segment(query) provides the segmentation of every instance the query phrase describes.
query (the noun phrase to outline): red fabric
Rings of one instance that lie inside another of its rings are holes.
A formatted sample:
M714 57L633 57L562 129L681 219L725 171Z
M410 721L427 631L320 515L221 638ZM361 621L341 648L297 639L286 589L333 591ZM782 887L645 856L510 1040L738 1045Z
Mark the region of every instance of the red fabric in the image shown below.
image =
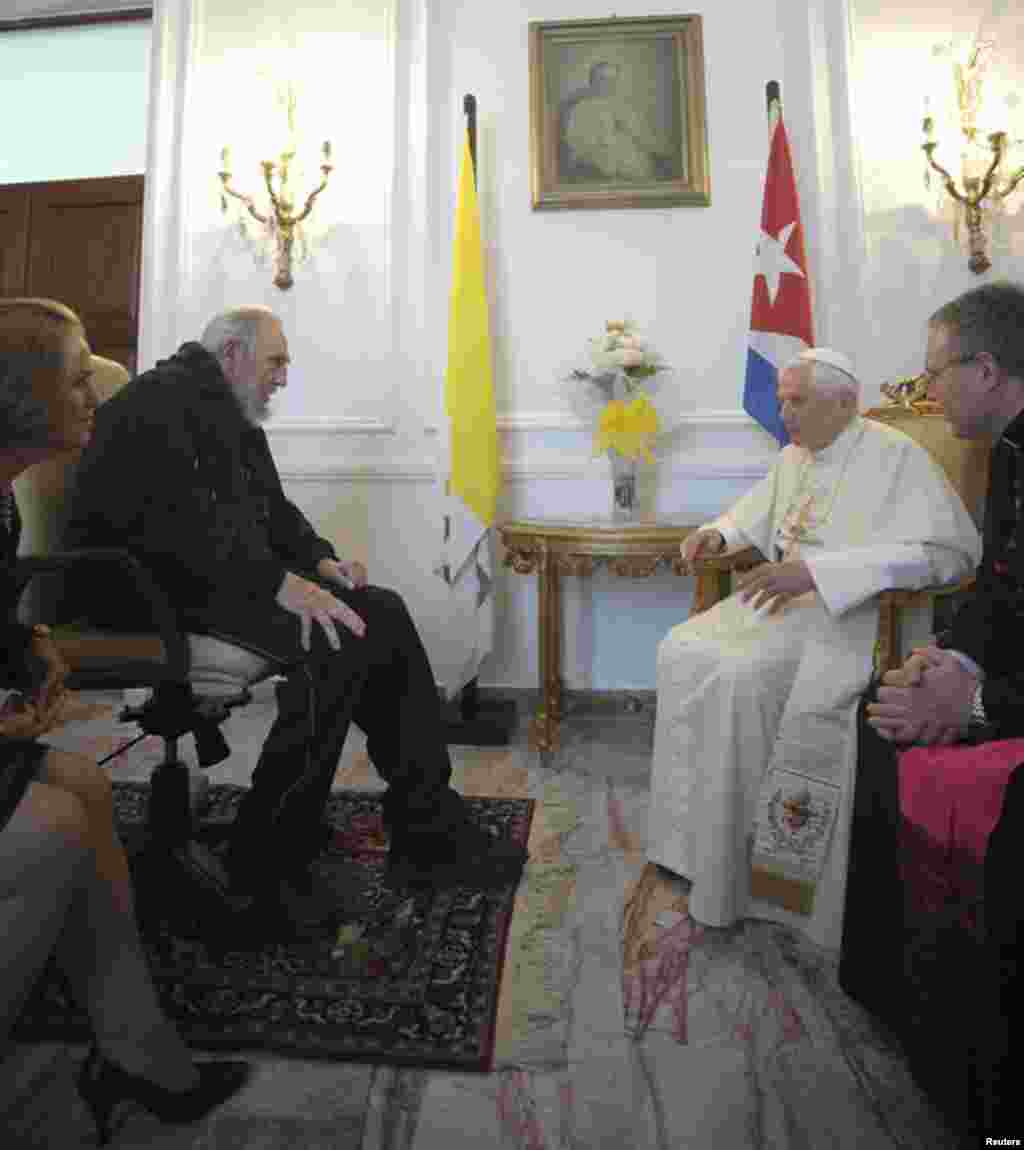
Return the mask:
M767 280L762 272L755 273L752 297L750 331L783 333L795 337L809 347L814 344L811 302L797 189L787 134L780 114L773 130L763 194L761 224L762 233L779 240L789 227L785 248L786 255L802 270L803 274L787 273L779 277L777 292L773 300Z
M980 899L982 892L982 871L987 843L1001 812L1005 788L1013 769L1024 761L1024 738L968 746L911 748L899 754L898 767L901 822L901 867L909 905L920 911L935 911L954 902Z
M773 128L764 186L760 233L752 292L749 342L743 400L744 409L784 446L789 442L776 395L779 374L801 345L813 346L812 308L797 191L788 140L780 113Z

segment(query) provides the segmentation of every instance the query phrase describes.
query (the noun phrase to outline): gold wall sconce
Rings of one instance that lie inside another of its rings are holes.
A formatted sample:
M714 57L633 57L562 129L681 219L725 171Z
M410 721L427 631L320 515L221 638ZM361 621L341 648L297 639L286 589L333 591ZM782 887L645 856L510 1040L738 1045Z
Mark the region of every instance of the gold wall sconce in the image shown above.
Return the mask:
M311 215L316 199L327 186L332 169L330 140L322 144L320 168L321 178L319 183L306 197L300 210L296 211L297 198L292 186L293 168L297 151L295 124L295 96L289 87L287 98L287 140L277 158L259 160L269 204L265 211L259 210L254 197L239 191L232 185L230 150L226 145L221 152L221 168L218 174L222 186L221 205L223 214L228 212L228 195L244 204L249 216L265 229L265 239L272 245L274 270L273 282L281 291L293 287L292 269L296 239L301 236L301 224Z
M930 189L931 171L938 173L943 187L956 205L955 233L958 237L961 215L967 227L970 270L979 275L991 267L984 228L985 214L999 208L1024 177L1024 165L1009 173L1004 169L1010 144L1009 103L994 99L984 83L994 48L994 41L975 40L962 58L953 62L953 83L951 92L939 93L938 106L945 112L937 135L936 117L930 113L928 98L923 123L925 141L922 147L926 157L925 186ZM936 160L935 151L943 147L952 155L958 147L960 155L960 186L948 167ZM951 54L952 44L937 46L933 54L937 56Z

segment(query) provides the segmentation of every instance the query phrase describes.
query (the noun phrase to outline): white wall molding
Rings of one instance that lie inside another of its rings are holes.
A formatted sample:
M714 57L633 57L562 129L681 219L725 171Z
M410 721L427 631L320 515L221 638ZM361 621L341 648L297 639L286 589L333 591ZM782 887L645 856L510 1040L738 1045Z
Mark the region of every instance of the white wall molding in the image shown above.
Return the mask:
M294 482L364 482L431 483L437 481L439 427L404 428L396 421L366 417L282 420L266 427L282 476ZM765 474L775 451L744 410L706 409L686 414L664 441L657 465L660 480L742 480L753 482ZM497 417L503 443L505 481L517 484L551 480L607 480L607 459L591 455L591 427L570 412L530 411Z
M588 424L570 412L560 410L548 411L530 411L497 415L498 431L518 433L549 431L575 432L589 430ZM698 409L678 417L676 427L743 426L753 428L757 426L754 420L742 409ZM425 428L426 434L437 435L441 428L435 423L428 423Z
M317 434L329 437L355 435L396 435L396 425L394 421L365 417L342 417L330 419L285 419L266 425L265 430L269 438L294 435L301 436Z
M340 483L363 482L396 483L433 483L437 477L437 470L430 462L405 462L384 459L350 464L327 465L312 463L308 465L289 463L279 466L279 473L283 483Z
M506 481L522 483L546 480L595 480L607 485L609 477L608 462L603 458L578 461L557 462L523 460L507 463L503 473ZM747 462L738 459L733 462L720 463L680 462L662 461L654 465L660 478L667 481L684 480L716 481L725 480L748 480L753 483L767 474L768 463Z
M435 483L439 472L431 459L405 461L390 459L362 460L358 463L326 464L297 464L290 462L278 467L284 483L347 483L351 482L400 483ZM557 462L549 459L509 461L503 471L505 482L522 483L558 480L591 480L605 484L608 480L608 466L605 459L580 458ZM668 481L682 480L711 482L729 480L757 481L767 473L768 463L739 459L729 462L705 463L697 461L663 462L656 465L660 477Z

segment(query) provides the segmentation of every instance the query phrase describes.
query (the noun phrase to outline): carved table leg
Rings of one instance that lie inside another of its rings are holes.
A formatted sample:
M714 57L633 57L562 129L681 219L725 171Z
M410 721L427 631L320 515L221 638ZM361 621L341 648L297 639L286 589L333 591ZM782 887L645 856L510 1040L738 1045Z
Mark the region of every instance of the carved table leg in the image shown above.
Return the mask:
M556 750L559 744L558 725L561 712L560 654L560 602L558 573L548 549L542 546L538 571L538 639L540 694L540 706L530 728L530 746L545 753Z
M562 664L562 633L560 573L556 565L552 562L548 580L548 605L549 659L546 684L547 698L547 708L552 720L551 728L556 744L558 740L557 725L563 717L561 668Z

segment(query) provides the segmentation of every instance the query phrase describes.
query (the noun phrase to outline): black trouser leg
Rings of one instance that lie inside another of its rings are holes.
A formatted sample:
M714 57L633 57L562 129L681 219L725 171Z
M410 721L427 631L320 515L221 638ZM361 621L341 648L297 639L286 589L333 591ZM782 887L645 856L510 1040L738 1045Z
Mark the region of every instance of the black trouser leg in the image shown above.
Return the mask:
M451 766L442 732L439 700L429 660L401 596L382 588L369 587L357 592L332 591L358 611L368 626L363 639L339 626L342 650L333 652L316 623L309 658L288 670L286 681L278 687L278 712L252 777L252 789L240 805L231 846L236 868L255 877L259 871L281 873L308 860L320 848L317 832L351 720L355 721L368 735L368 750L377 770L390 786L385 802L389 820L441 833L462 814L462 800L449 786Z
M1018 765L1009 778L1000 817L988 841L984 865L984 912L985 934L976 1045L979 1051L977 1120L982 1133L996 1136L1024 1129L1024 1104L1019 1087L1019 1074L1012 1050L1016 1048L1020 1021L1024 1015L1024 981L1020 960L1024 942L1024 904L1020 892L1020 846L1024 832L1024 765Z
M388 649L379 649L371 667L353 718L367 736L367 749L374 766L388 785L385 801L386 820L420 831L444 831L462 816L464 806L461 797L449 787L452 768L442 724L440 699L429 658L402 597L377 588L387 620Z
M331 785L357 699L365 680L365 665L348 658L344 674L325 674L330 656L320 655L315 659L287 671L285 680L276 686L277 713L252 776L251 787L239 807L232 832L232 869L256 883L268 876L278 876L308 861L320 848L319 828L321 814ZM333 693L324 689L329 682L335 686Z
M904 903L899 861L900 812L899 807L897 746L880 737L866 719L866 704L875 701L879 679L871 681L858 706L857 763L839 974L840 986L850 995L896 1030L901 1027L903 994Z

